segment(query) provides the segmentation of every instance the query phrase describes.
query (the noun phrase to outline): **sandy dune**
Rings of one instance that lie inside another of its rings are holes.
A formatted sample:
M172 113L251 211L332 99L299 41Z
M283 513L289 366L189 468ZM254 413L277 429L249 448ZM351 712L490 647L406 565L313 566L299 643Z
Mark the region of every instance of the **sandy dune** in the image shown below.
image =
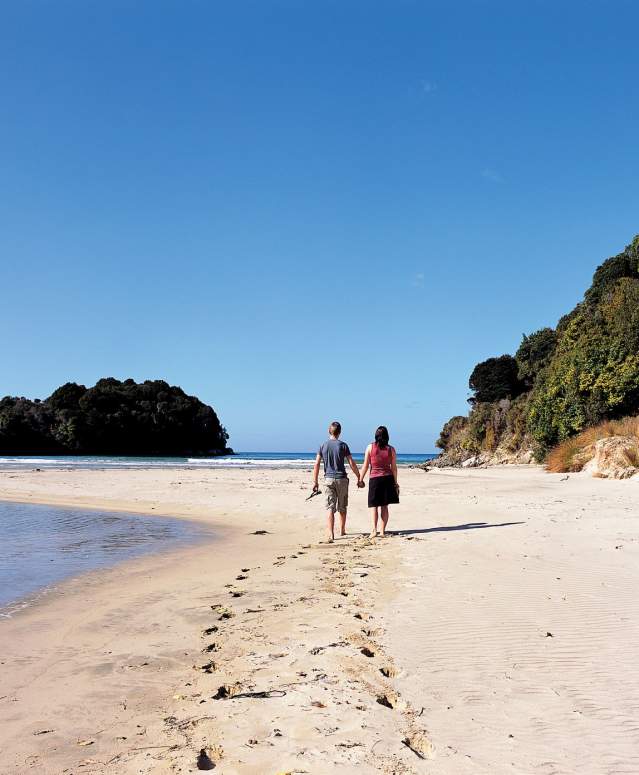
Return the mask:
M201 765L222 773L423 773L448 775L518 773L606 774L639 772L639 680L636 669L639 641L637 483L546 475L535 467L468 471L401 471L402 503L393 511L391 525L400 535L372 543L361 535L369 530L364 495L353 491L348 537L330 546L318 543L323 523L322 503L304 502L309 476L301 471L84 471L0 472L0 498L176 515L208 522L217 534L213 542L159 558L141 560L68 582L39 604L0 625L0 773L188 773Z

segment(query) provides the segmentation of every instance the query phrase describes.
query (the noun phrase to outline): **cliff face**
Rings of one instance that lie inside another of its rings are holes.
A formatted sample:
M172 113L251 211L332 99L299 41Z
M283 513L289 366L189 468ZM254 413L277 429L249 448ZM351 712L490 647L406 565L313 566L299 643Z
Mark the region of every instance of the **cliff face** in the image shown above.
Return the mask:
M439 458L429 464L440 467L449 466L461 466L497 465L512 463L525 464L534 460L533 441L526 430L525 421L528 401L523 395L515 399L502 399L493 403L485 402L475 404L468 417L455 417L445 425L437 444L443 451Z
M447 465L542 461L555 445L604 420L635 414L639 411L639 235L622 253L607 260L597 269L582 302L560 320L556 329L546 328L524 337L515 356L505 355L478 364L469 378L471 411L467 417L453 417L443 428L438 444L443 451L437 465Z

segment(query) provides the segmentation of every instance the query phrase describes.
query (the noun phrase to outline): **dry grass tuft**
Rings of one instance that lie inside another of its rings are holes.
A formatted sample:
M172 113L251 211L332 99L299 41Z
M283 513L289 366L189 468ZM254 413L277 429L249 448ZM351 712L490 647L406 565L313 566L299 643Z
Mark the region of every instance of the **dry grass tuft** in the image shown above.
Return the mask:
M549 452L546 461L546 470L557 473L578 472L592 459L594 445L598 440L609 437L616 436L635 438L639 441L639 416L607 421L587 429L577 435L562 442ZM627 453L629 465L639 467L639 454Z

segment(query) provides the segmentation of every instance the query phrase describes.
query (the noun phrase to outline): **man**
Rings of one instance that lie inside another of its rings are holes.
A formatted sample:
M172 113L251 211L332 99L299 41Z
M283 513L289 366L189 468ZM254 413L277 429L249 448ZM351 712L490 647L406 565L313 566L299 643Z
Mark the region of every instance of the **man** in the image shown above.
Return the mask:
M349 482L345 468L345 460L347 460L358 481L358 488L365 485L361 481L358 467L353 460L349 447L345 442L338 440L341 433L341 424L335 420L329 427L329 439L321 445L317 455L313 471L313 492L319 489L318 480L320 465L323 461L325 478L323 484L326 495L327 521L327 534L329 543L334 542L334 517L336 509L340 514L340 535L345 536L348 499L348 490Z

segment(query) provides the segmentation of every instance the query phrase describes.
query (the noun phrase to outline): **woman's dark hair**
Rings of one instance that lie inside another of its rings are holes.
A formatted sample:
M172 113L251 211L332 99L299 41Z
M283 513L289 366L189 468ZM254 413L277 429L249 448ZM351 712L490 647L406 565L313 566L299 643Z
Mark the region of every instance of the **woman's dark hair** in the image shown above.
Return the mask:
M375 433L375 441L381 449L385 449L388 445L389 441L389 434L387 428L384 426L379 426Z

